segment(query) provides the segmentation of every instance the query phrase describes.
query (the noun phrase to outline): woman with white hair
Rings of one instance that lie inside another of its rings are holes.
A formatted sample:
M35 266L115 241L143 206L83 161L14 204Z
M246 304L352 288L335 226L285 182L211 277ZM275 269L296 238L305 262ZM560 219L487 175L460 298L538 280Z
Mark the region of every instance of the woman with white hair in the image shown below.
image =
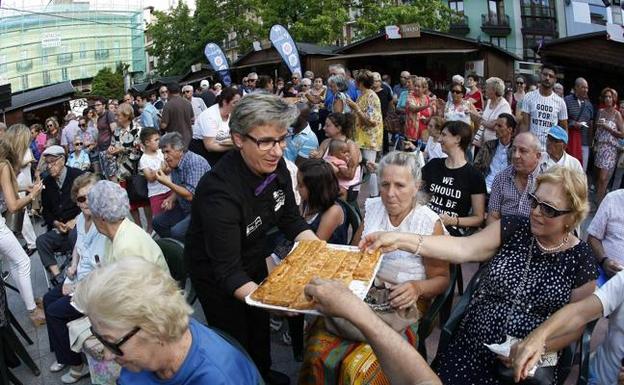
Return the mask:
M156 264L168 272L168 267L161 250L151 237L141 228L127 218L129 211L129 201L126 191L117 184L109 181L98 181L91 189L88 194L89 207L95 225L99 232L107 237L104 253L99 259L106 265L128 256L140 256L151 262Z
M334 96L333 104L332 108L332 112L351 113L351 107L348 103L348 101L353 102L347 92L348 90L348 80L342 75L332 75L328 80L328 87L332 92Z
M190 224L186 238L186 258L193 267L189 273L209 324L225 331L237 339L248 351L266 382L280 384L289 381L285 375L271 370L269 320L269 313L259 308L247 306L244 301L246 296L253 292L267 275L267 231L276 225L288 240L318 239L300 214L295 202L290 175L283 157L289 127L298 116L297 108L274 95L254 93L246 96L238 103L231 116L229 125L235 150L226 153L218 164L200 180L193 197Z
M496 121L500 115L504 113L511 114L511 107L507 101L503 96L505 91L505 85L502 79L495 77L491 77L486 80L485 92L487 100L486 106L479 118L480 127L475 136L472 144L479 148L484 143L496 139Z
M256 385L260 380L258 372L243 352L230 344L220 335L190 317L192 309L186 302L176 282L165 272L157 266L141 258L128 257L113 264L96 270L85 280L78 285L74 299L76 305L88 315L92 333L104 346L106 359L115 361L123 367L118 382L120 384L211 384Z

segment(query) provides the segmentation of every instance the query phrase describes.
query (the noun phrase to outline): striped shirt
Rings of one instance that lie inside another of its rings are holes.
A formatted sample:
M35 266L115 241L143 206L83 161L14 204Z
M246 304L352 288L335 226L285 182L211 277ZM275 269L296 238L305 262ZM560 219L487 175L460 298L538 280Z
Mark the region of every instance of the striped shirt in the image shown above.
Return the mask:
M172 170L171 175L171 179L174 184L184 187L186 189L194 195L198 182L206 172L210 171L211 168L207 161L202 157L190 151L186 151L183 155L177 167ZM183 211L187 214L189 214L191 209L191 202L179 196L178 195L177 201Z
M567 109L564 100L553 92L548 96L543 96L538 90L527 93L523 99L522 106L522 112L529 114L530 118L530 131L536 135L540 141L543 151L546 147L546 139L547 131L553 126L558 124L558 121L564 121L568 119Z
M564 98L567 107L568 119L568 123L570 127L577 122L586 122L588 126L581 126L581 130L582 146L589 146L591 142L589 138L589 124L594 118L594 108L591 102L586 99L580 99L573 94L570 94Z

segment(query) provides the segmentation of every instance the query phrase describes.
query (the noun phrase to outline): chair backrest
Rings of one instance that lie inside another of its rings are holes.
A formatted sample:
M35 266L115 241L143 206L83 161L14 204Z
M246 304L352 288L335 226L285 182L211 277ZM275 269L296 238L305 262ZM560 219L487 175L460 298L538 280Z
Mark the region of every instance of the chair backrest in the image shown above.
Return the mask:
M481 277L489 265L485 264L480 267L471 280L456 305L454 306L448 319L441 331L437 352L441 352L445 350L463 318L472 297L479 285Z
M339 198L338 203L344 208L351 231L347 244L351 244L356 233L358 229L362 222L362 218L360 214L352 205L345 201Z
M188 276L186 269L184 259L184 245L177 240L170 238L164 238L156 240L156 242L162 251L171 275L179 284L183 290Z

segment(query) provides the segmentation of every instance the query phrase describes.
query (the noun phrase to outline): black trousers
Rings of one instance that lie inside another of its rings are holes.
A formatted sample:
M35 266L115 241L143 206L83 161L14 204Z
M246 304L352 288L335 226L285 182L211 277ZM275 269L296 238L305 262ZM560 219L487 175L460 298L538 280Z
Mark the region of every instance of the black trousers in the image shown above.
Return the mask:
M69 252L73 249L76 242L77 234L75 226L72 230L65 234L60 233L54 230L51 230L37 237L36 242L37 249L43 265L47 268L52 265L56 265L57 262L54 256L54 252Z
M213 287L194 284L208 324L224 331L236 339L248 352L262 376L266 378L271 366L270 345L269 313L257 307L252 307Z
M59 285L44 295L43 302L50 345L50 349L54 352L58 363L68 365L78 365L82 364L82 358L80 354L73 352L70 348L69 333L67 323L82 317L84 315L77 311L71 304L71 297L62 295L61 286Z

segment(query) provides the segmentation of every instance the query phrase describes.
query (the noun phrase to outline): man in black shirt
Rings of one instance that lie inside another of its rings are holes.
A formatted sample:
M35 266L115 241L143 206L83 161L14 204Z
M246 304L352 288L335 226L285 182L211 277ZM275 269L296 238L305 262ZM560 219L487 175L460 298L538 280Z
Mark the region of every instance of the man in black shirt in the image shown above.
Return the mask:
M216 103L216 97L214 93L210 90L210 84L208 80L202 80L200 83L200 91L197 96L201 98L204 102L206 106L206 107L210 107Z
M230 128L236 149L225 154L220 162L199 181L192 204L191 219L186 241L186 258L192 281L202 305L208 324L223 330L237 339L249 353L268 384L286 384L290 381L285 375L271 370L269 320L269 315L265 310L245 305L245 297L254 291L267 275L266 258L269 254L266 242L266 232L275 226L290 240L317 239L300 215L294 197L289 173L282 156L286 144L287 128L297 116L297 110L274 95L252 94L242 99L230 118Z
M54 253L60 251L68 252L72 250L76 241L75 218L81 211L71 197L71 190L75 179L82 174L81 170L65 166L65 152L62 147L55 145L45 150L42 155L45 159L49 175L43 179L44 189L42 193L42 215L49 231L41 235L36 239L36 243L42 263L52 274L51 282L55 285L63 282L57 282L57 277L60 273Z

